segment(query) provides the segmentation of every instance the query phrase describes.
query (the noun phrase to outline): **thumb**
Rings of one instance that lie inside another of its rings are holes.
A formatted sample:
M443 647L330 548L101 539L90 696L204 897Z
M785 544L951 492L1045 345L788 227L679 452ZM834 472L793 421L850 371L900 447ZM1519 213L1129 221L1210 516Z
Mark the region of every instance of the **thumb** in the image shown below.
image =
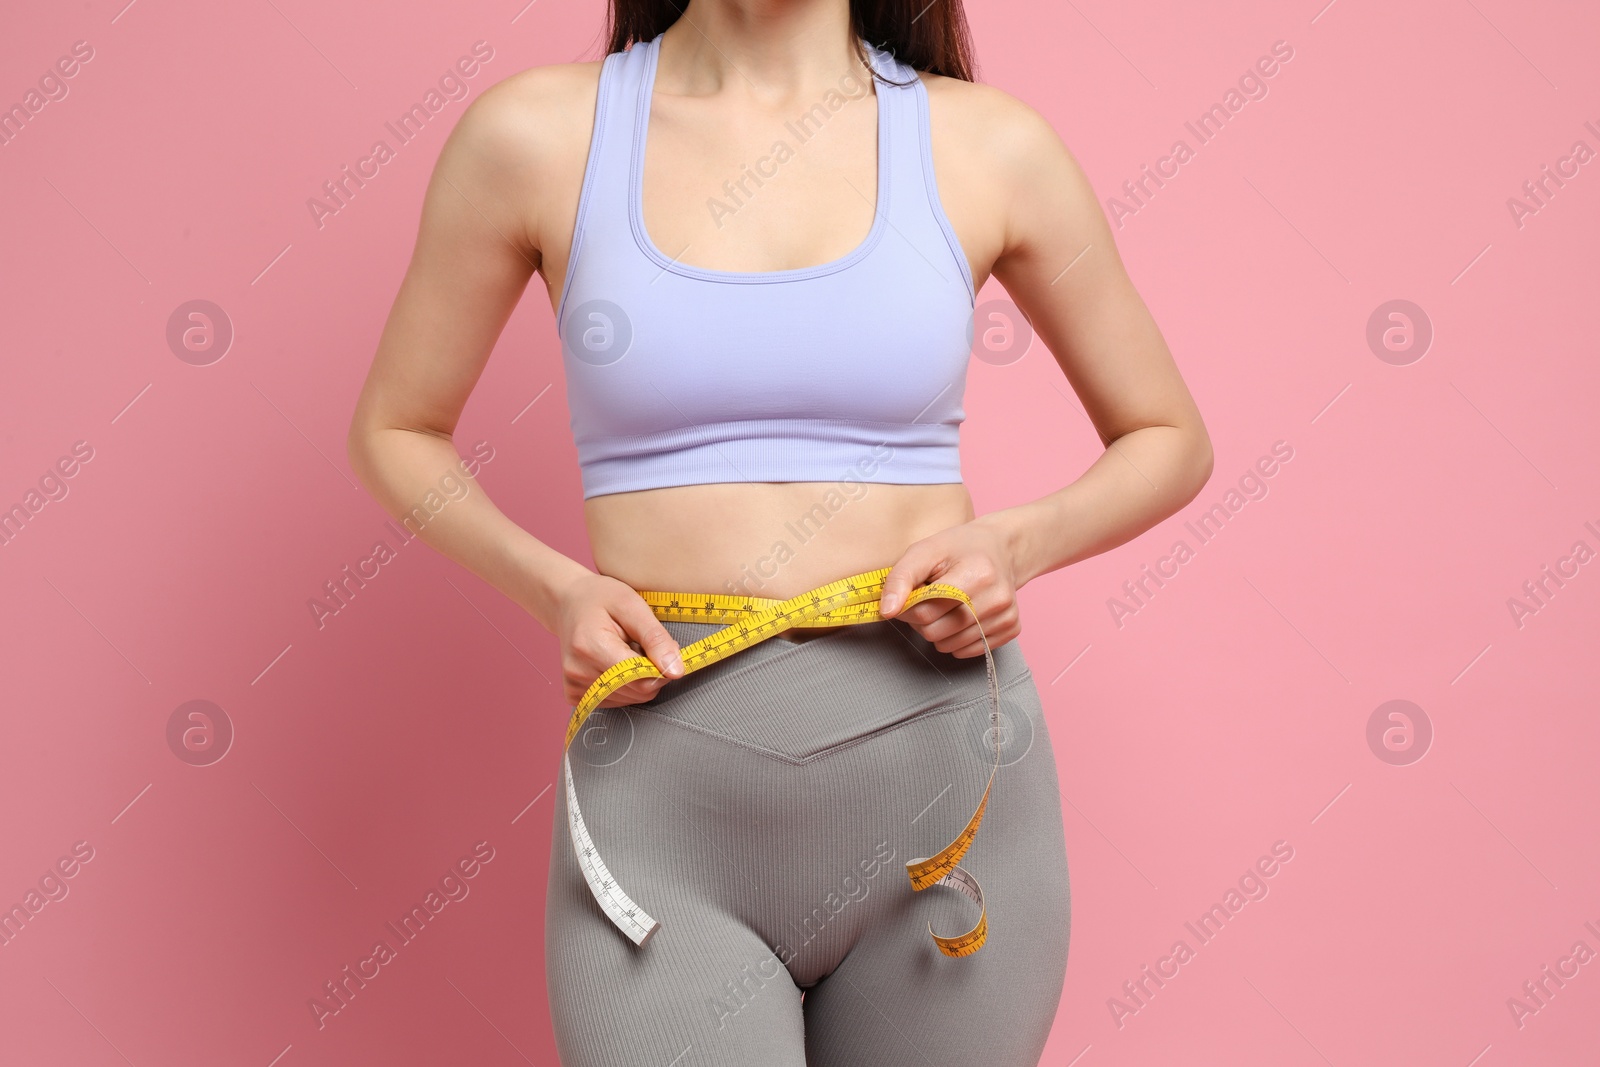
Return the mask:
M880 597L879 614L886 618L892 617L899 612L906 598L913 589L925 583L934 565L934 554L920 542L909 547L885 578L883 592Z
M639 642L644 654L663 675L669 678L677 678L684 674L684 669L677 643L642 599L636 596L618 611L618 621L631 639Z

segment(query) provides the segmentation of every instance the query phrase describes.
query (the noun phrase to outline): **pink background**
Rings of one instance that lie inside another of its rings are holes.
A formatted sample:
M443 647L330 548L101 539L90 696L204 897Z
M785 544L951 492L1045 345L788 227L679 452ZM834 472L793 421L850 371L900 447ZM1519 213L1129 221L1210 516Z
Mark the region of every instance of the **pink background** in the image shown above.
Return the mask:
M1578 2L1129 4L972 4L982 77L1032 103L1054 123L1107 205L1247 70L1282 39L1294 58L1117 233L1118 246L1196 395L1217 447L1214 479L1184 511L1128 544L1024 589L1024 636L1055 739L1075 897L1071 963L1045 1064L1545 1065L1589 1062L1600 1012L1600 960L1589 961L1520 1026L1507 1001L1581 942L1600 953L1595 635L1600 631L1600 563L1588 562L1519 626L1507 601L1580 542L1600 551L1594 328L1600 161L1592 161L1519 227L1506 202L1580 140L1600 150L1599 13ZM478 39L494 48L469 93L532 65L598 57L599 3L219 4L95 1L13 13L0 40L0 104L14 102L81 39L94 56L0 154L6 249L0 508L19 503L78 440L94 452L0 554L5 713L0 723L0 906L17 905L80 840L94 853L0 953L0 1062L8 1064L554 1064L542 967L543 895L564 708L555 640L504 596L415 542L319 630L306 603L389 531L342 454L351 407L409 255L424 181L465 101L455 101L320 230L305 204ZM552 318L536 280L467 410L457 444L491 443L480 478L499 506L545 541L588 562ZM1075 478L1100 447L1064 379L1038 344L1017 363L972 363L963 464L981 512L1040 496ZM479 840L494 850L459 900L320 1031L307 1004ZM164 335L173 310L195 298L220 304L236 333L224 358L200 367L176 358ZM197 698L221 706L236 733L224 759L204 767L177 759L165 732L176 707ZM1413 701L1432 726L1425 758L1394 766L1368 745L1367 721L1387 700ZM1294 855L1209 945L1184 930L1280 840ZM1418 304L1435 332L1428 351L1381 361L1367 343L1368 319L1395 298ZM1204 546L1186 530L1281 440L1294 453ZM1195 556L1120 626L1108 603L1182 538ZM1196 954L1142 1005L1121 990L1183 937Z

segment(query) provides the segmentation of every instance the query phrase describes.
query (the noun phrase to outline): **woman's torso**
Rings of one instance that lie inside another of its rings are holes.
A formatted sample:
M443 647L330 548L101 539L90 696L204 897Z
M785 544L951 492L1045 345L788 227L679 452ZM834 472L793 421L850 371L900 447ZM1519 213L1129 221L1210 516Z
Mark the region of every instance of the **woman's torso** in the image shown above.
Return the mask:
M774 134L826 88L867 89L866 77L817 88L763 113L724 106L719 96L676 95L666 76L654 79L640 182L641 220L652 244L683 264L720 271L785 271L827 263L850 254L873 228L879 115L873 91L859 91L811 131L805 147L778 164L770 159ZM864 482L847 486L821 481L729 481L607 493L584 501L596 569L635 588L788 597L849 574L892 565L910 543L975 517L965 485ZM925 75L936 190L976 291L987 277L1001 244L1003 222L980 160L962 157L961 132L981 106L968 83ZM546 182L534 207L541 247L540 266L554 310L560 310L589 146L588 130L563 152L562 180ZM573 76L588 80L591 114L601 63L572 64ZM768 179L758 185L739 180L764 157Z

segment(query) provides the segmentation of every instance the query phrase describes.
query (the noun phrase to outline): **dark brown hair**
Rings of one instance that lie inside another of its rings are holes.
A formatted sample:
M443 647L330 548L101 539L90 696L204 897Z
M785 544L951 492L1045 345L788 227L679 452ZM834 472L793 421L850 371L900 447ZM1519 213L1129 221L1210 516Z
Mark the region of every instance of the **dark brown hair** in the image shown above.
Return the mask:
M882 49L917 70L973 82L976 67L971 53L971 40L961 0L850 0L850 21L855 37ZM607 54L623 50L633 42L648 42L672 25L683 11L676 0L610 0L605 32ZM871 69L858 47L858 57Z

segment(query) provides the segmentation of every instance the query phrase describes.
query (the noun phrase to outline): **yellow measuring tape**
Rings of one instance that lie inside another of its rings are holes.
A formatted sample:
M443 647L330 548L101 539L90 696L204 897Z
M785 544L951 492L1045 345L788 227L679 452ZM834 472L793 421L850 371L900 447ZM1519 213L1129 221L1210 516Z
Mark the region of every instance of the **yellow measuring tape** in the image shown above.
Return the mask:
M847 577L785 600L728 595L639 591L660 620L700 623L727 623L727 627L680 649L685 676L792 628L859 624L882 620L879 605L889 567ZM563 759L570 835L584 877L599 904L614 924L637 945L643 946L661 926L623 891L607 869L582 818L573 783L569 751L585 720L611 693L638 679L664 677L646 656L633 656L610 667L594 681L574 710L566 734ZM912 590L906 599L905 608L928 599L955 599L964 604L983 637L991 701L991 731L995 740L995 760L981 801L963 831L934 857L912 859L905 864L914 891L941 884L958 891L979 906L979 918L971 930L948 938L928 930L942 953L952 957L966 956L981 948L987 937L986 911L978 881L958 865L978 831L1000 762L999 730L999 689L991 651L969 596L962 590L949 584L931 583Z

